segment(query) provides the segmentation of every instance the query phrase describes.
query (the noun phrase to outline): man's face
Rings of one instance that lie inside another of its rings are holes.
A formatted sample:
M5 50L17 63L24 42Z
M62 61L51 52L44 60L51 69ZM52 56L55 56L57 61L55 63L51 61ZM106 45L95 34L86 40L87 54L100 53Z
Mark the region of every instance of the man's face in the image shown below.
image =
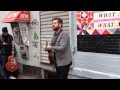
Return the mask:
M9 35L8 34L8 32L3 32L2 34L5 36Z
M57 20L53 20L52 25L53 30L56 31L60 29L61 28L61 24L60 23L59 24Z

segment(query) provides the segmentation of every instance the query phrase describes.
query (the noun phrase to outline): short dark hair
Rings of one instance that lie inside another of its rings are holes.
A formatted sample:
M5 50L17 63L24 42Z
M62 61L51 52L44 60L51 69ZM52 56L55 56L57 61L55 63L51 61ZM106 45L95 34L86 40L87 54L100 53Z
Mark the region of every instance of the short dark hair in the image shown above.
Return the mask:
M2 32L8 32L7 27L3 27L2 30Z
M63 27L63 20L60 18L53 18L52 21L57 20L58 20L58 23L61 23Z

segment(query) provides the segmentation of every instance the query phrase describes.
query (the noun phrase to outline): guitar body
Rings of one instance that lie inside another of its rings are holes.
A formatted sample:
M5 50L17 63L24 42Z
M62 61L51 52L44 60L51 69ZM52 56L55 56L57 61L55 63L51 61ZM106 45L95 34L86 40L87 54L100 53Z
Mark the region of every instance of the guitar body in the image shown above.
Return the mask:
M6 67L7 71L12 72L14 72L18 70L19 66L19 65L16 60L16 59L11 56L8 57L8 63L7 61Z
M14 72L18 70L19 66L19 64L17 62L17 58L14 57L15 52L14 45L14 41L12 41L12 55L8 57L8 62L6 64L6 70L10 72Z
M54 55L54 53L50 50L46 51L48 52L48 58L50 62L50 64L55 64ZM46 48L48 44L48 41L46 41Z
M48 58L50 61L50 63L53 63L54 61L54 54L50 49L48 52Z

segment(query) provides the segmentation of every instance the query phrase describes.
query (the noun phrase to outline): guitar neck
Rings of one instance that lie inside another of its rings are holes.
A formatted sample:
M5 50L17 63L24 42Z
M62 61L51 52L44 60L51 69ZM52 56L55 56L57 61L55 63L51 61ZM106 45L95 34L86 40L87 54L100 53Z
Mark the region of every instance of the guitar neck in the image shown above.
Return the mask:
M46 41L46 48L48 44L48 41Z
M14 54L15 50L14 49L14 40L12 43L12 56L14 59Z
M46 48L48 44L48 41L46 41Z

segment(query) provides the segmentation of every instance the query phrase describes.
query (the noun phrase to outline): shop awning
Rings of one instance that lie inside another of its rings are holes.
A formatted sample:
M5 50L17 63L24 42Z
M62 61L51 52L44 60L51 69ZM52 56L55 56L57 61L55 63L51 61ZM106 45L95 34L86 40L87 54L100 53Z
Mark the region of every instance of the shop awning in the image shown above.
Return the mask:
M30 11L13 11L11 12L4 18L2 22L30 22Z

